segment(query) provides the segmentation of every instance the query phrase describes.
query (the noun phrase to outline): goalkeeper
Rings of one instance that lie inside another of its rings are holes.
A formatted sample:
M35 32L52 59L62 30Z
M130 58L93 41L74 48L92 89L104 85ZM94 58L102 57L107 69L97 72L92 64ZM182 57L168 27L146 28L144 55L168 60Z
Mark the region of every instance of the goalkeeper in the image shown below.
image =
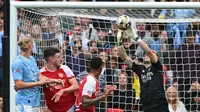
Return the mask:
M165 95L165 93L163 81L163 69L162 65L159 60L157 55L154 51L149 48L145 42L138 38L136 34L134 29L131 26L130 21L125 18L125 22L123 23L124 20L119 20L117 21L121 23L118 24L118 34L117 36L118 44L120 44L123 37L124 32L125 33L131 38L135 40L139 46L141 46L145 52L146 54L144 58L144 63L140 62L136 60L132 60L131 58L127 56L125 49L121 46L119 48L119 52L120 56L124 61L132 70L134 72L139 76L140 82L140 86L141 92L140 94L144 112L169 112L168 108L168 104ZM123 27L124 25L124 28L120 28Z

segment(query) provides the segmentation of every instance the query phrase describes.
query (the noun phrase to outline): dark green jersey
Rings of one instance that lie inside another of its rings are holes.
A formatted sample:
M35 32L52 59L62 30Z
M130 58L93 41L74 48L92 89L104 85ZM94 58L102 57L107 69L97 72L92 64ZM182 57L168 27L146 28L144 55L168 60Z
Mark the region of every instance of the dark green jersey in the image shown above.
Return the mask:
M164 84L163 79L164 81L163 72L163 68L160 62L161 61L157 61L157 63L152 63L152 65L148 68L147 68L143 65L139 65L134 62L133 63L132 70L139 76L140 82L141 96L141 100L143 105L143 109L145 110L151 108L159 106L159 104L166 103L167 103L167 101L165 95Z

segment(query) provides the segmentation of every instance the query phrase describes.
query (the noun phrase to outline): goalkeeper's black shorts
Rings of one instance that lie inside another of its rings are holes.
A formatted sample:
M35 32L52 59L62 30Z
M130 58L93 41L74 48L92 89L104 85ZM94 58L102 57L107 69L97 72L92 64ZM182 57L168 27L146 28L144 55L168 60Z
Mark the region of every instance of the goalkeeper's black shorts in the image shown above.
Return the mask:
M168 105L169 104L166 103L162 104L158 105L160 106L154 107L143 111L146 112L169 112Z

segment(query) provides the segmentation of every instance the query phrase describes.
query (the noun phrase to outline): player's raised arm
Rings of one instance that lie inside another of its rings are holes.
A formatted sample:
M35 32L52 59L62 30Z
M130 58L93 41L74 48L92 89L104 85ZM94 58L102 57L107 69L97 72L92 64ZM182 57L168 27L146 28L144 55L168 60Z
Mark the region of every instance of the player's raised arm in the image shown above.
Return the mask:
M140 45L149 57L152 63L157 63L158 59L158 57L156 53L157 52L155 52L148 47L148 45L143 41L141 40L137 42L138 44L139 45Z
M129 67L129 68L133 68L132 67L133 60L130 58L128 56L123 46L120 46L122 42L123 37L125 32L126 29L127 31L127 27L131 24L130 23L128 16L122 15L124 16L120 16L117 21L118 30L117 37L117 43L119 47L119 54L122 59Z
M129 68L132 68L133 60L129 57L128 56L123 46L120 46L119 49L119 54L123 61L127 64Z
M139 46L142 46L140 47L144 50L151 60L151 62L156 63L158 61L158 57L154 51L150 49L146 43L137 36L136 32L132 26L130 24L127 28L126 33L129 37L129 38L133 38L137 43Z

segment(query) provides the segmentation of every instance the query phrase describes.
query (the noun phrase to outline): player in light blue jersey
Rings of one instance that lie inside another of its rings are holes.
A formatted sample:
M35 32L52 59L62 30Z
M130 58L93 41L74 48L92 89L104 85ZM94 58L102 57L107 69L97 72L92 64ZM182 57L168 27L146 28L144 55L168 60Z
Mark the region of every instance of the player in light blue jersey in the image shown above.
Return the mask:
M39 112L40 110L40 86L44 84L51 83L62 83L62 81L60 80L50 79L44 76L42 76L36 64L36 62L34 58L31 55L33 51L33 39L30 37L24 36L26 37L22 37L18 42L18 46L20 47L21 51L19 55L15 58L12 64L12 73L15 84L15 90L17 91L16 100L16 105L18 112Z

